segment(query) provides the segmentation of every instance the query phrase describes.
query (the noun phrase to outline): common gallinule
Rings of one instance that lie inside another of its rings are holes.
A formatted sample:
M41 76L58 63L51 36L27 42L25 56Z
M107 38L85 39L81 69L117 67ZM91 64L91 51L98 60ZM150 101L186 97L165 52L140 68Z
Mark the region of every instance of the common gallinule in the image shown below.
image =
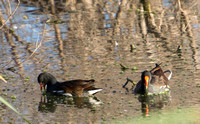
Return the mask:
M141 76L141 80L137 83L133 91L135 92L133 93L139 94L156 93L165 92L163 91L169 90L169 86L168 83L171 77L172 73L170 70L164 71L164 73L160 66L160 64L156 64L156 67L154 68L150 71L143 71ZM122 87L125 87L130 80L127 79L127 81L125 85ZM165 75L167 73L169 73L168 79Z
M40 84L41 90L41 92L43 87L45 91L46 89L46 84L47 86L47 92L48 92L59 95L79 96L83 94L84 93L88 93L88 95L92 95L102 90L101 88L95 88L94 85L95 80L71 80L63 82L58 82L55 77L51 74L46 72L39 74L38 79L38 83Z

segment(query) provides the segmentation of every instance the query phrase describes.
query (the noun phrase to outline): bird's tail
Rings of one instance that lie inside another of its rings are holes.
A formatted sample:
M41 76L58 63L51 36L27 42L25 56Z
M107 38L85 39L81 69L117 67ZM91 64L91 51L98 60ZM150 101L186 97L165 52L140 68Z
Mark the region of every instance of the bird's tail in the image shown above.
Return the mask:
M171 70L167 70L163 72L165 73L169 73L169 76L167 77L169 81L171 79L172 75L172 71Z

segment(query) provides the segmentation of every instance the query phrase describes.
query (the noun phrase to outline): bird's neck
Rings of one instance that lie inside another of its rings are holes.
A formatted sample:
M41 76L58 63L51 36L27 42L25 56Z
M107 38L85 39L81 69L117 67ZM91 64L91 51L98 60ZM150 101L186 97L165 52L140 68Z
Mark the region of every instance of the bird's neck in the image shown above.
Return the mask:
M51 91L55 89L54 88L60 83L58 81L54 81L54 82L47 83L47 91Z

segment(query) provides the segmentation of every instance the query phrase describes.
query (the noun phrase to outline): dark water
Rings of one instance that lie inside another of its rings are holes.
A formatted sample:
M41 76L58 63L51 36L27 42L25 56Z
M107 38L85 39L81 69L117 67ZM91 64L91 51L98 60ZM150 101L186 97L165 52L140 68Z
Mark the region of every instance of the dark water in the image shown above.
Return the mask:
M200 16L199 3L194 0L185 1L180 5L176 2L169 0L165 0L161 1L155 0L146 3L135 0L131 1L92 1L88 0L80 1L70 1L65 2L49 0L51 1L30 1L22 0L19 7L16 12L8 22L0 30L1 34L0 51L1 75L8 80L7 84L1 82L1 96L8 100L22 114L33 123L73 123L77 123L81 124L109 122L116 119L123 119L129 117L138 117L145 116L148 107L148 115L161 109L164 111L169 109L173 109L190 106L199 106L200 102L200 88L196 86L200 83L200 59L199 18ZM94 99L99 103L95 105L89 97L77 98L58 98L43 96L40 91L40 88L36 80L38 75L44 71L54 74L59 81L74 79L89 79L94 78L96 81L96 86L105 89L100 93L96 94ZM127 86L128 90L121 87L126 81L126 77L130 77L133 81L138 82L142 71L152 69L156 63L162 63L161 67L165 70L170 69L173 73L170 83L171 90L169 96L147 100L142 103L138 99L130 90L131 84ZM0 123L25 123L25 121L10 109L1 104ZM10 5L6 2L1 1L0 8L1 25L9 16L13 12L17 5L17 1L11 0ZM122 72L120 63L130 68ZM177 51L178 46L182 46L180 52ZM130 45L134 46L132 51ZM16 99L11 98L16 95ZM149 11L149 17L147 17Z

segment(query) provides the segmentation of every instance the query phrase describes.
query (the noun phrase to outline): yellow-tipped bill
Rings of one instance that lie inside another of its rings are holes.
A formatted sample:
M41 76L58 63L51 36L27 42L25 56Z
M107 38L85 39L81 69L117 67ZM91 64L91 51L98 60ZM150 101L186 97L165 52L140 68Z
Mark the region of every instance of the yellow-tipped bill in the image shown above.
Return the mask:
M43 85L42 81L41 83L39 83L41 90L42 93L42 88L43 88L45 92L46 88L46 85Z
M148 87L149 77L147 76L144 77L145 81L145 86L147 90Z
M42 93L43 84L41 83L43 82L39 83L40 85L41 91Z

